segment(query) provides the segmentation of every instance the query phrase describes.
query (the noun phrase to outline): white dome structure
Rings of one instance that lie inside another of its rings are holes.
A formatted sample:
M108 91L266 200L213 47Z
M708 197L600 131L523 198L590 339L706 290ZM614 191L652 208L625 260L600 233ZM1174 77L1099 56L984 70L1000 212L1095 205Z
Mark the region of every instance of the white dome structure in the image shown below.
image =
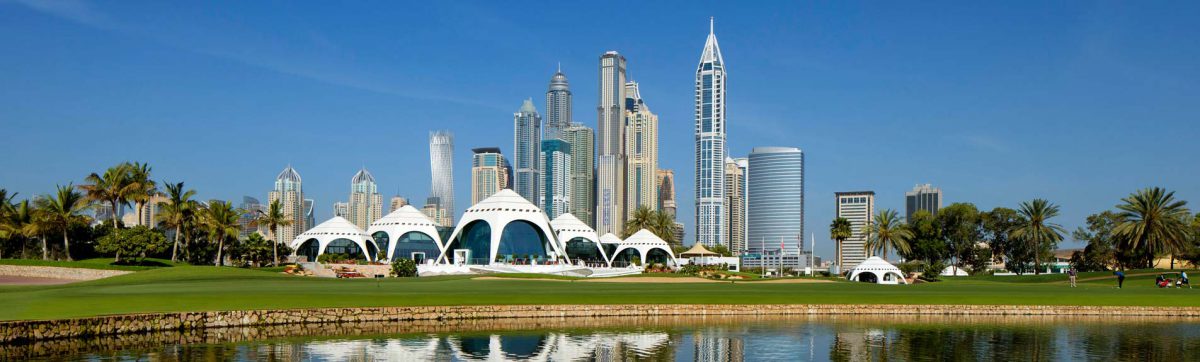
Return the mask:
M294 251L294 255L307 257L309 261L315 261L318 256L324 254L346 254L354 258L361 258L373 262L379 249L367 233L342 217L334 217L297 236L289 245Z
M649 230L642 229L623 241L619 242L611 257L612 264L624 266L633 264L635 256L642 266L647 263L662 263L673 267L678 265L670 245ZM606 239L602 236L602 242Z
M881 284L908 284L902 271L898 268L879 257L871 257L849 271L848 276L848 280Z
M541 264L551 261L569 262L544 212L511 189L504 189L473 206L465 211L451 235L446 241L443 255L438 259L439 263L478 265L515 262L520 263L528 263L532 259Z
M964 269L955 265L950 265L943 270L940 275L943 276L969 276L969 273Z
M368 231L369 235L381 249L385 251L388 261L403 258L413 260L419 265L438 260L444 251L444 246L437 228L436 224L423 213L411 205L406 205L370 224Z
M601 244L600 239L596 231L568 212L551 221L550 224L568 258L577 264L583 263L593 265L609 266L610 261Z

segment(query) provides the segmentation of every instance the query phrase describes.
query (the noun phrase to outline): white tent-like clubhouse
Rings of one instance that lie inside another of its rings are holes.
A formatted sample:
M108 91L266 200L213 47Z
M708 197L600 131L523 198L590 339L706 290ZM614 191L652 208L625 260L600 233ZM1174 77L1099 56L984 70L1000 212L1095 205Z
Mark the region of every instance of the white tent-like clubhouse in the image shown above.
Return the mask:
M849 271L848 280L881 284L907 284L905 277L900 269L879 257L871 257L854 268Z

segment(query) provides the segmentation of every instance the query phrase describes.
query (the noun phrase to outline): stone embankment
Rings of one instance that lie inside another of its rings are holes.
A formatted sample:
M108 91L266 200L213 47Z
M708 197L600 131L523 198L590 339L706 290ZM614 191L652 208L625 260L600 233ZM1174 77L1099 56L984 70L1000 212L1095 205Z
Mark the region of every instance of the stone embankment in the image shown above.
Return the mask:
M1035 306L981 305L680 305L533 305L380 307L191 312L118 315L56 320L0 321L0 343L19 343L43 340L196 329L299 324L384 322L516 318L581 318L631 316L649 317L660 316L674 316L871 315L986 316L1153 316L1200 317L1200 308L1186 307Z
M131 272L127 271L94 269L39 266L11 265L0 265L0 276L8 276L38 278L67 279L74 280L92 280L127 274Z

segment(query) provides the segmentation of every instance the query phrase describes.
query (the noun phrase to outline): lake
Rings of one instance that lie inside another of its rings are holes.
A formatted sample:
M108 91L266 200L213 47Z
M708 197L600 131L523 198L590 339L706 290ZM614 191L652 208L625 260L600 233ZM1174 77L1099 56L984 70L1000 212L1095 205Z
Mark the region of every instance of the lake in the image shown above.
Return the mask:
M1132 361L1171 361L1200 360L1200 320L1167 318L1023 317L1002 316L817 316L809 317L708 317L525 319L445 321L419 321L383 324L267 326L53 341L14 346L0 346L0 359L107 360L212 360L268 361L277 360L350 361L523 361L717 361L996 360L1021 361L1053 360Z

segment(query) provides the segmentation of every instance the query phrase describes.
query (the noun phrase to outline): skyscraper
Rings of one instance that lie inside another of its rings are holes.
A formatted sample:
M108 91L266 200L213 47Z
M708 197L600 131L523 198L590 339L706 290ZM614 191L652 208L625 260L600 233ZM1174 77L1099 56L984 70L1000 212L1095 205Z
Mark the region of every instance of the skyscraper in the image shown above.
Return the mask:
M875 193L871 191L859 191L855 192L835 192L835 217L846 218L851 224L851 236L845 240L839 245L835 245L835 261L843 271L850 270L867 259L870 255L865 246L866 237L862 229L872 221L874 210L874 203Z
M239 238L246 238L263 227L256 224L255 220L261 212L266 213L266 205L264 205L256 198L249 196L244 196L242 202L238 208L243 211L238 220L240 231ZM269 236L266 232L264 235Z
M543 139L564 139L562 132L573 124L572 109L572 96L567 79L562 71L560 67L556 73L552 76L546 96L546 122L543 137Z
M541 139L541 119L531 99L526 99L517 113L514 113L514 145L513 162L515 170L513 190L532 203L536 203L538 199L537 195L540 172L538 168L538 160L540 155Z
M435 222L438 226L447 227L452 227L453 225L447 210L442 207L442 202L437 196L430 196L421 210L431 221Z
M301 176L289 164L276 178L273 189L268 196L268 203L279 201L284 215L291 221L291 225L278 227L274 234L277 242L288 244L298 235L307 229L307 214L311 209L304 199Z
M598 118L596 197L596 228L598 233L603 234L610 233L621 234L625 220L625 176L626 160L624 155L625 107L626 59L615 51L609 51L600 57L599 101L597 106Z
M724 228L726 232L724 237L727 241L729 249L736 254L745 250L746 214L746 193L745 187L746 171L745 167L746 159L736 159L727 158L724 169L726 220L728 225Z
M333 205L333 216L338 217L348 218L351 214L350 207L350 203L346 202L335 202Z
M352 177L347 219L352 223L364 230L368 229L370 224L382 217L383 198L377 191L377 185L373 176L364 168L361 169Z
M929 184L917 185L910 191L905 193L906 201L906 220L911 220L913 215L919 210L925 210L936 216L942 205L942 191L938 188L933 187L930 183Z
M407 199L401 196L397 195L391 198L389 204L389 213L393 212L409 204Z
M748 158L747 176L747 248L750 253L767 254L782 252L786 256L790 255L795 258L797 264L801 263L802 240L804 228L804 158L801 149L789 147L755 147Z
M454 204L453 157L453 134L449 131L436 131L430 133L430 156L432 181L431 186L431 196L438 198L440 208L444 210L449 221L448 225L452 225L454 216Z
M315 201L312 199L304 199L304 228L299 232L302 233L316 226L315 219Z
M696 105L695 109L696 129L695 135L696 145L696 241L707 246L724 245L728 243L723 239L726 213L724 205L724 164L726 156L726 91L726 73L722 57L710 18L710 31L703 50L696 73L695 92Z
M627 163L625 180L626 186L626 214L631 213L639 208L644 207L654 210L658 210L658 187L656 174L658 167L658 116L651 112L642 99L636 82L627 82L626 87L626 127L625 154Z
M672 169L658 169L656 174L659 192L659 209L665 212L674 219L677 212L677 205L675 197L675 185L674 181L675 177Z
M542 140L542 152L539 161L539 167L542 171L542 178L539 183L539 200L537 205L542 208L549 218L554 219L561 215L569 212L571 192L571 172L572 162L571 145L559 139Z
M590 227L595 227L595 183L594 130L579 123L573 123L562 131L563 139L572 146L571 189L571 202L570 213Z
M499 191L510 187L509 183L509 168L506 160L498 147L473 148L472 173L472 205L476 204Z

